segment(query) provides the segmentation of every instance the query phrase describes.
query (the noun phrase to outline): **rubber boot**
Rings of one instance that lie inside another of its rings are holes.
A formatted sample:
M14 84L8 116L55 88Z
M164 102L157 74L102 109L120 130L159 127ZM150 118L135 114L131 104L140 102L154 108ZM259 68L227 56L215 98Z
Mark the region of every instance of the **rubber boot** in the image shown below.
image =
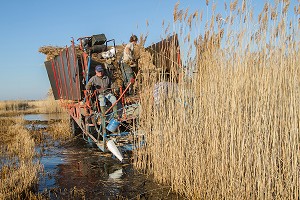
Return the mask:
M114 118L118 119L118 114L117 109L118 111L117 106L116 104L113 108Z

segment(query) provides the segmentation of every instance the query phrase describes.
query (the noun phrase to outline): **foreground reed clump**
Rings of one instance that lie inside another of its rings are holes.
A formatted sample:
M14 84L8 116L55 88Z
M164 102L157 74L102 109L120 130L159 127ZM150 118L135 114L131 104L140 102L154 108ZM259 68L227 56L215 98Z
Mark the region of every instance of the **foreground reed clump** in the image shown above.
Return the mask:
M42 171L42 166L36 161L34 161L35 155L35 145L33 140L30 135L29 131L24 128L22 119L1 118L0 122L1 128L1 138L0 149L1 153L0 166L0 173L1 177L0 184L0 199L21 199L28 198L28 196L35 197L31 192L32 189L37 182L38 178L38 172Z
M50 124L48 130L51 134L51 136L54 140L67 141L73 138L72 131L70 125L70 117L68 113L63 113L65 114L61 114L62 118L62 119L56 122Z
M250 24L257 23L246 19L251 19L251 12L241 12L250 4L243 0L241 9L236 9L237 4L235 0L230 6L230 15L223 17L229 23L225 26L215 20L217 15L213 14L212 20L206 28L204 36L194 39L195 57L187 58L186 68L179 68L173 63L168 81L177 88L177 92L167 93L160 93L160 97L166 100L157 105L153 101L153 94L146 89L152 88L157 81L165 81L164 76L147 73L142 74L142 88L141 101L142 112L140 117L139 130L146 134L146 146L136 153L135 166L153 175L158 182L170 185L172 189L191 199L300 199L300 193L300 77L299 26L297 21L288 23L286 13L286 6L290 5L285 1L273 9L267 2L258 20L259 26L256 31ZM242 20L236 24L242 24L241 32L236 32L237 26L232 27L234 19ZM175 12L176 20L184 18L182 12ZM176 81L177 72L183 74L181 81ZM280 8L282 8L276 18L271 19ZM188 25L192 18L195 14L190 18L186 17ZM234 16L235 12L241 16ZM285 26L289 24L290 30Z

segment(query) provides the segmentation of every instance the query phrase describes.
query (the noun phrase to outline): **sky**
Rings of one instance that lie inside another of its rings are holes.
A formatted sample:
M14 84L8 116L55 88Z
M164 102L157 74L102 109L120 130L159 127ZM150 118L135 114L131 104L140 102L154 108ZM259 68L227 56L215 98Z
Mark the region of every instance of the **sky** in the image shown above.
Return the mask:
M149 34L146 44L157 43L164 31L162 27L162 22L168 23L173 21L173 12L175 4L179 2L179 9L187 9L191 12L205 9L205 0L188 0L184 1L172 0L150 0L146 1L136 0L91 0L87 1L69 0L10 0L1 2L0 13L0 55L1 60L0 65L0 100L37 100L46 98L50 85L44 65L46 56L38 52L39 47L50 45L55 46L69 46L72 37L76 40L80 37L104 33L108 39L115 39L117 45L123 43L127 43L131 34ZM263 2L260 0L252 0L255 5L262 6ZM224 4L224 0L220 1L213 1L219 3Z

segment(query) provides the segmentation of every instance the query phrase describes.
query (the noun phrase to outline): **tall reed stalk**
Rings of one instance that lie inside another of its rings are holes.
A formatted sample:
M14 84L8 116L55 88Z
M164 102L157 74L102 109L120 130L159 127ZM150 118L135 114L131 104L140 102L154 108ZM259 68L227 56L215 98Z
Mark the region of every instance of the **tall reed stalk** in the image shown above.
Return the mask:
M288 1L281 1L273 6L267 2L258 18L258 26L255 30L252 25L256 23L252 15L253 11L248 7L252 4L246 1L235 1L230 4L230 14L223 17L212 12L212 20L206 28L203 37L198 37L194 40L195 56L187 59L186 68L181 68L174 63L164 67L172 68L169 81L178 88L177 92L160 93L160 97L167 99L158 105L154 104L152 91L155 83L162 80L158 73L142 73L141 112L138 131L146 134L146 146L136 152L135 164L137 168L153 175L155 180L161 183L170 185L173 190L192 199L300 199L300 79L299 26L298 21L288 21L287 12ZM192 17L187 17L183 24L191 24ZM177 82L177 72L183 74L181 81ZM226 25L217 20L216 16L225 20ZM192 75L187 75L187 69L193 69ZM296 15L299 20L299 10L295 9ZM176 11L174 19L179 20L176 13L183 13ZM142 70L146 72L146 66L141 65ZM187 38L181 34L183 42ZM190 51L187 55L193 55ZM241 4L241 8L236 7Z

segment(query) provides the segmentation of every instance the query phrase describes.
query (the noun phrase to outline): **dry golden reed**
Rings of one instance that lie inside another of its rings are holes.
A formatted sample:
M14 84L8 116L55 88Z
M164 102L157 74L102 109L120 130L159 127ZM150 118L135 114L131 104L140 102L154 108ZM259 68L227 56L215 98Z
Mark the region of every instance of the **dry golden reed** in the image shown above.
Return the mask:
M32 195L30 191L37 182L38 176L38 172L42 171L42 166L36 161L34 161L35 155L35 146L34 141L31 137L29 131L24 128L24 123L23 119L19 118L11 119L7 118L5 119L1 119L1 125L6 127L1 130L2 143L0 143L1 157L0 164L1 168L0 173L1 177L0 184L0 199L22 199L26 198L26 195ZM5 158L5 162L1 159Z
M238 2L238 0L236 0L230 3L230 10L233 11L236 9Z
M43 46L38 49L39 54L40 53L42 53L46 55L46 61L49 61L60 54L65 48L66 47L52 46ZM79 46L75 46L76 50L79 56L79 52L81 52L81 49L80 51Z
M67 113L60 115L63 117L60 121L50 124L49 128L48 130L50 134L51 132L51 137L55 140L59 140L62 142L70 140L73 137L70 125L70 117L68 113Z
M211 28L204 31L204 36L196 38L195 45L196 53L194 57L185 59L185 68L181 68L176 62L166 62L167 58L161 57L160 63L169 63L169 66L155 66L163 69L160 72L151 72L141 65L143 72L141 76L141 111L138 132L145 134L146 145L142 148L135 152L135 166L154 176L155 180L163 184L170 185L173 190L185 196L189 199L300 199L300 176L299 172L300 160L300 60L299 44L299 25L291 24L293 31L287 32L287 17L280 14L274 14L277 8L271 9L264 7L269 14L262 14L256 31L253 27L252 11L245 7L245 13L249 14L245 22L248 26L242 26L239 33L235 22L228 23L223 27L225 32L221 37L219 32L211 32ZM168 81L172 92L160 91L159 96L161 101L156 105L153 96L153 89L156 83ZM229 9L234 12L239 1L232 1ZM277 23L271 23L268 17L272 15L283 19L277 19ZM169 69L169 78L160 73L165 69ZM285 1L282 12L286 12L289 1ZM232 16L233 20L245 20L245 18ZM193 69L191 74L187 74L187 69ZM174 11L179 11L177 3ZM178 81L177 77L184 77ZM178 23L177 18L173 21ZM273 34L278 31L278 35Z
M47 99L41 100L16 100L4 101L0 101L0 116L16 116L24 114L37 113L60 113L64 111L61 105L62 102L58 100L54 100L54 98L52 95L48 95Z

